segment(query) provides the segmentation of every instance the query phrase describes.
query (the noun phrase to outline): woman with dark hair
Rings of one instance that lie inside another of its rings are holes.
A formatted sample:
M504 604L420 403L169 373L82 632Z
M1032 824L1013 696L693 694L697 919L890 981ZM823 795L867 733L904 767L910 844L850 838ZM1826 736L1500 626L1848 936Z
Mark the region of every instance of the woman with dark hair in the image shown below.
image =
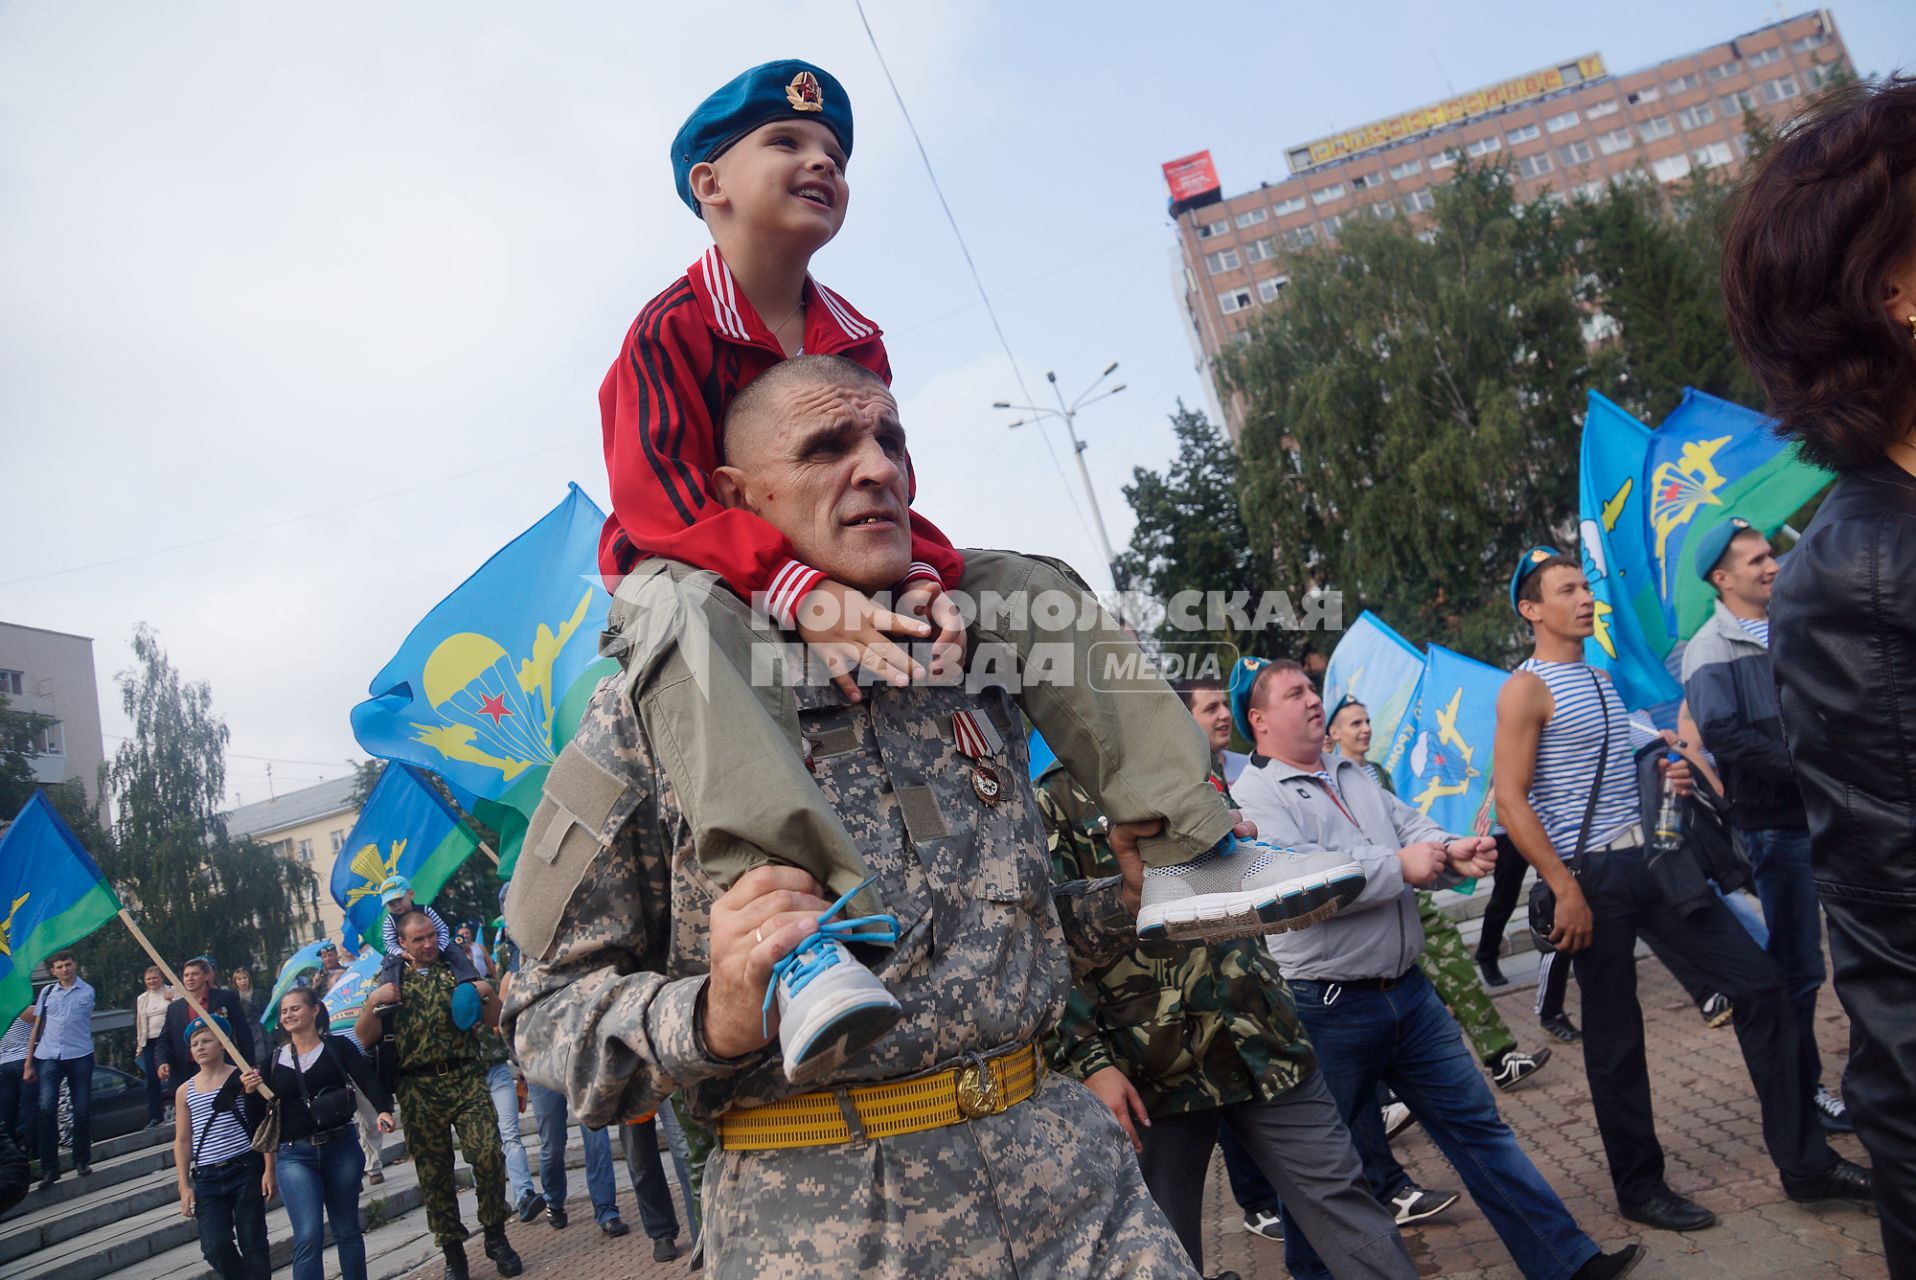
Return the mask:
M358 1208L364 1157L357 1140L355 1087L374 1103L381 1132L393 1132L392 1102L364 1057L348 1041L323 1034L326 1012L310 988L292 988L281 997L278 1022L288 1041L271 1060L268 1084L280 1101L281 1128L277 1164L279 1188L294 1230L293 1280L322 1280L325 1231L329 1221L343 1280L366 1280L367 1266ZM257 1092L262 1073L250 1069L240 1073L246 1091Z
M1916 1277L1916 1085L1908 1066L1916 1057L1916 719L1916 78L1894 78L1833 92L1783 134L1746 181L1724 246L1723 283L1732 337L1769 398L1769 409L1808 459L1839 471L1839 479L1776 577L1771 605L1771 643L1785 733L1810 827L1813 874L1827 920L1835 986L1852 1023L1852 1055L1845 1084L1850 1118L1873 1159L1875 1192L1890 1273L1899 1280Z

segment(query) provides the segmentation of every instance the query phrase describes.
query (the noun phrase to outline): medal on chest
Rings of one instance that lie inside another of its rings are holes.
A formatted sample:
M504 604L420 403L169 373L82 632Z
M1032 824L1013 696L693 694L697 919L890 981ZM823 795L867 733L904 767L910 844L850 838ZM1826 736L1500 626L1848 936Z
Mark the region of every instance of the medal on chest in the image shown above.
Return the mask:
M987 716L970 711L958 711L953 716L954 739L959 753L970 760L970 782L974 792L982 802L988 805L996 805L1003 799L1009 788L1007 774L991 760L1003 749L1004 743Z

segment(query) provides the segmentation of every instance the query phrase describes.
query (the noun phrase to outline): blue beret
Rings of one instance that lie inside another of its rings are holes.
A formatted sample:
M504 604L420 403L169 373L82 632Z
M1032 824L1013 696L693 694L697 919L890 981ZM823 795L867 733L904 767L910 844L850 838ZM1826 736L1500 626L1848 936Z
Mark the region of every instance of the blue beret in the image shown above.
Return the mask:
M1248 715L1251 694L1259 673L1270 663L1266 659L1247 656L1240 658L1233 668L1230 681L1230 702L1233 720L1240 734L1248 741L1254 741Z
M1707 582L1734 537L1743 532L1751 530L1751 524L1740 516L1733 515L1699 535L1693 557L1693 564L1698 577Z
M205 1020L196 1017L187 1025L184 1037L189 1047L194 1036L201 1031L209 1029ZM220 1032L231 1038L232 1030L230 1022L224 1015L217 1013L210 1013L211 1018L217 1025Z
M1553 546L1542 544L1528 549L1519 560L1513 572L1509 586L1509 596L1513 611L1517 609L1520 588L1524 580L1542 564L1553 557L1562 556L1562 552Z
M835 134L848 160L853 146L853 120L848 97L839 82L826 71L804 61L789 59L762 64L747 70L707 97L689 116L671 142L675 186L680 199L697 214L701 209L689 186L689 171L696 165L714 160L749 132L778 119L811 119L823 124Z

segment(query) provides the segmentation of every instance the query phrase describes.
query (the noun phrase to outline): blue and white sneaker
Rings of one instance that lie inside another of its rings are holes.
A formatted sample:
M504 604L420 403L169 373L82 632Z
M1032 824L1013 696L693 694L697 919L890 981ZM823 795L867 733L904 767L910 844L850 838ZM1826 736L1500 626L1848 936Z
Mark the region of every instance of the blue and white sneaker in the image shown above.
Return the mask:
M864 885L845 894L819 917L819 928L775 965L764 1007L767 1016L776 1000L779 1016L779 1039L786 1078L799 1085L818 1079L882 1037L902 1018L902 1007L882 982L846 949L844 942L894 943L897 938L897 921L883 914L839 921L836 916Z
M1229 839L1191 862L1145 869L1136 929L1141 940L1217 941L1297 930L1321 921L1357 898L1368 881L1360 866L1338 851L1303 853L1261 841Z

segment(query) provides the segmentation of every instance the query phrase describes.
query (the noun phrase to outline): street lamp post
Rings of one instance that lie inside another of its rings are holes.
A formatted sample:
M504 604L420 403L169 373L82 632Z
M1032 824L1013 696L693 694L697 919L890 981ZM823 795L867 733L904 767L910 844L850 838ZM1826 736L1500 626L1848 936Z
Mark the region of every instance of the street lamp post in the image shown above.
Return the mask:
M1083 408L1125 390L1125 384L1119 384L1101 392L1097 389L1119 366L1114 360L1079 397L1067 405L1062 395L1055 372L1047 372L1046 377L1057 399L1058 409L1008 403L1004 401L994 402L993 408L1023 411L1032 416L1010 422L1012 430L1050 416L1063 422L1073 449L1082 484L1087 495L1100 548L1115 585L1122 587L1113 550L1083 455L1087 446L1075 433L1075 416Z

